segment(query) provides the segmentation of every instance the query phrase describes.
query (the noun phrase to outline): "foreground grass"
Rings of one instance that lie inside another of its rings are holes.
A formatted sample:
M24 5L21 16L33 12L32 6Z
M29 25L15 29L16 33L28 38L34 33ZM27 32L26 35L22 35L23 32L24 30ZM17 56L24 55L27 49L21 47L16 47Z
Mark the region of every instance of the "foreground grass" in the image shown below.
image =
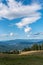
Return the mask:
M38 52L40 53L35 53L28 55L20 55L8 54L0 54L0 65L43 65L43 52Z

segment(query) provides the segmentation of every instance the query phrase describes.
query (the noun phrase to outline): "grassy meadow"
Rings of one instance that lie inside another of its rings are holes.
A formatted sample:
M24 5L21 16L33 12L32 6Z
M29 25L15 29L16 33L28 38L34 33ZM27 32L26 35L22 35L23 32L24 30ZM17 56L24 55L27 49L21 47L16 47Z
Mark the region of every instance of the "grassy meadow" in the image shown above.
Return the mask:
M1 54L0 52L0 65L43 65L43 52L37 52L39 53L34 53L27 55L21 55L9 54Z

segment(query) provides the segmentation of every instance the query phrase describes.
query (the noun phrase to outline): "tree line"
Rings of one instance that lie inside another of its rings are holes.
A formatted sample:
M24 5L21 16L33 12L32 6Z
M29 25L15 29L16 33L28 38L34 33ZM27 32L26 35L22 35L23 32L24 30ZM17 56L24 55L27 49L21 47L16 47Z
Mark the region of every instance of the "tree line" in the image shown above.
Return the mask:
M30 47L25 48L21 51L27 51L38 50L43 50L43 44L34 44Z
M43 50L43 44L33 44L32 46L24 48L23 50L16 50L18 49L14 50L3 52L1 53L13 54L19 54L23 51L32 51L39 50Z

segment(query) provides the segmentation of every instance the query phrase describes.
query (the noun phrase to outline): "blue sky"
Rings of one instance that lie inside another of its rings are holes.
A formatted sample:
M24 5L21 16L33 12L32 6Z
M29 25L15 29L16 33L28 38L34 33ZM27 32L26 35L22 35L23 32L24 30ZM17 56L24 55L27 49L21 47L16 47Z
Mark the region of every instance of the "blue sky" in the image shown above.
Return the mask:
M43 0L0 0L0 41L12 40L17 39L43 39Z

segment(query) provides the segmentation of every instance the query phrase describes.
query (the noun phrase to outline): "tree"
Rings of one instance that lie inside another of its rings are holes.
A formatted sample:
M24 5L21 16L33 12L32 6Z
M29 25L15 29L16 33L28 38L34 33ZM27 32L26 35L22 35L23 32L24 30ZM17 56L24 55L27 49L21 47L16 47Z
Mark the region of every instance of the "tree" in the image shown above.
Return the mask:
M25 48L21 51L28 51L32 50L28 47L29 48Z
M31 50L38 50L38 44L33 44L31 48Z
M41 45L38 45L38 50L41 50Z
M43 44L41 44L41 50L43 50Z

